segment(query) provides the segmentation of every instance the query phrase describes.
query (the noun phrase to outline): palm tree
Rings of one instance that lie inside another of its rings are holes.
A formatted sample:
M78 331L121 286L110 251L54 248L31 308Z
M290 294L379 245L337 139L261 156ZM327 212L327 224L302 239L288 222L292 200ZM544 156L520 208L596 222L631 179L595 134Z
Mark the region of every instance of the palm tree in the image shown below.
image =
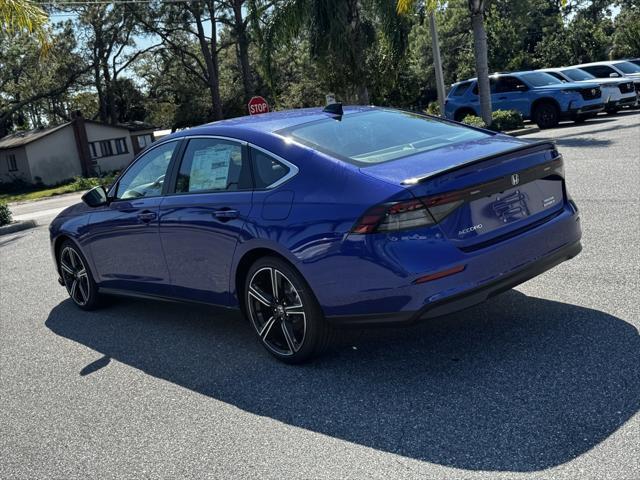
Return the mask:
M470 12L474 41L474 47L476 70L478 81L481 114L482 118L487 125L491 124L492 111L488 72L487 45L487 37L484 25L484 14L486 6L486 0L468 0L468 4ZM413 9L420 0L397 0L397 11L401 14L407 14ZM422 0L424 9L432 16L438 6L438 0ZM443 100L439 99L442 105ZM437 45L434 50L438 49Z
M284 0L274 11L268 27L265 51L271 51L277 42L287 42L297 38L303 31L309 43L310 54L321 62L334 78L339 79L340 88L344 88L349 96L354 94L359 104L369 104L368 76L365 65L367 47L374 41L375 30L369 22L371 18L375 17L384 36L397 56L405 49L408 31L407 22L396 11L395 4L387 0Z
M41 45L45 50L48 45L48 35L46 27L48 20L48 14L34 3L28 0L2 0L0 3L0 23L2 27L2 31L11 34L21 32L25 32L37 35Z

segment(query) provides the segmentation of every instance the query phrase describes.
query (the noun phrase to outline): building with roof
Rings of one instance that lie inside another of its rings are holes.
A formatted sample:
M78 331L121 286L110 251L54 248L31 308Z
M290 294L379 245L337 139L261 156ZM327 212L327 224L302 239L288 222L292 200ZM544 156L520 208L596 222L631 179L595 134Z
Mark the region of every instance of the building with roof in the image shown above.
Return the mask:
M55 127L41 128L12 134L0 139L0 182L9 182L19 179L28 183L42 183L46 185L53 185L77 176L90 176L122 169L130 163L139 149L135 147L132 141L132 132L125 126L113 126L85 119L78 111L71 121Z

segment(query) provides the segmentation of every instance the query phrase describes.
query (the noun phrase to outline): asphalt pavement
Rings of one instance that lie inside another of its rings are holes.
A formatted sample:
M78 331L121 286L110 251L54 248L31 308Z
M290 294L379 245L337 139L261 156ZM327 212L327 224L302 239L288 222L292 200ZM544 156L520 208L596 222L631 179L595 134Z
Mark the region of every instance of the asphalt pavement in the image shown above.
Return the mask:
M49 251L47 225L0 238L0 479L222 478L551 479L640 479L640 181L640 113L626 113L540 132L524 138L555 138L565 158L568 189L581 210L584 250L578 257L480 306L410 328L346 331L325 356L306 366L286 366L272 359L253 338L250 327L238 317L200 306L122 299L101 311L86 313L75 308L57 283Z

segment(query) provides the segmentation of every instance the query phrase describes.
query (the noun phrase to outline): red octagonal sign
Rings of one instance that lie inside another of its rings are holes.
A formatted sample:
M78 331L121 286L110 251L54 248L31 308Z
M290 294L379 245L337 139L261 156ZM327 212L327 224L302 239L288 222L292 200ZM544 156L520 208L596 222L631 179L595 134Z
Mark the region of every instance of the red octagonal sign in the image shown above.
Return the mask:
M252 115L258 114L265 113L269 112L269 105L263 97L259 96L255 96L250 99L248 104L249 114Z

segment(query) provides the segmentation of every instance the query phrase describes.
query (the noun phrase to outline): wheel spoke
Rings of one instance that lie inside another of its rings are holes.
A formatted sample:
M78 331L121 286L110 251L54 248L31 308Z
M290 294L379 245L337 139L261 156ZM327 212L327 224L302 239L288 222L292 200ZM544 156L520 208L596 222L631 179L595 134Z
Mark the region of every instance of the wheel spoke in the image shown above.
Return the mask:
M254 287L250 285L249 291L249 295L264 305L268 307L273 307L273 302L268 299L264 294Z
M77 279L74 279L70 288L70 290L69 294L72 299L75 299L75 295L77 287L78 281Z
M302 305L296 305L292 306L289 306L285 307L285 312L289 315L304 315L304 309Z
M73 275L73 271L71 267L68 265L61 259L60 266L63 271L70 275Z
M88 293L83 286L82 281L78 280L78 288L79 292L82 297L82 303L84 303L87 301L88 297Z
M276 316L271 316L264 325L262 329L259 333L263 340L267 337L271 329L275 323L276 321Z
M289 331L288 327L286 325L286 321L282 321L281 324L282 330L288 347L291 352L293 353L297 351L293 337Z
M273 297L276 302L278 301L279 295L279 291L277 281L277 276L279 272L275 269L274 268L270 268L271 282Z

